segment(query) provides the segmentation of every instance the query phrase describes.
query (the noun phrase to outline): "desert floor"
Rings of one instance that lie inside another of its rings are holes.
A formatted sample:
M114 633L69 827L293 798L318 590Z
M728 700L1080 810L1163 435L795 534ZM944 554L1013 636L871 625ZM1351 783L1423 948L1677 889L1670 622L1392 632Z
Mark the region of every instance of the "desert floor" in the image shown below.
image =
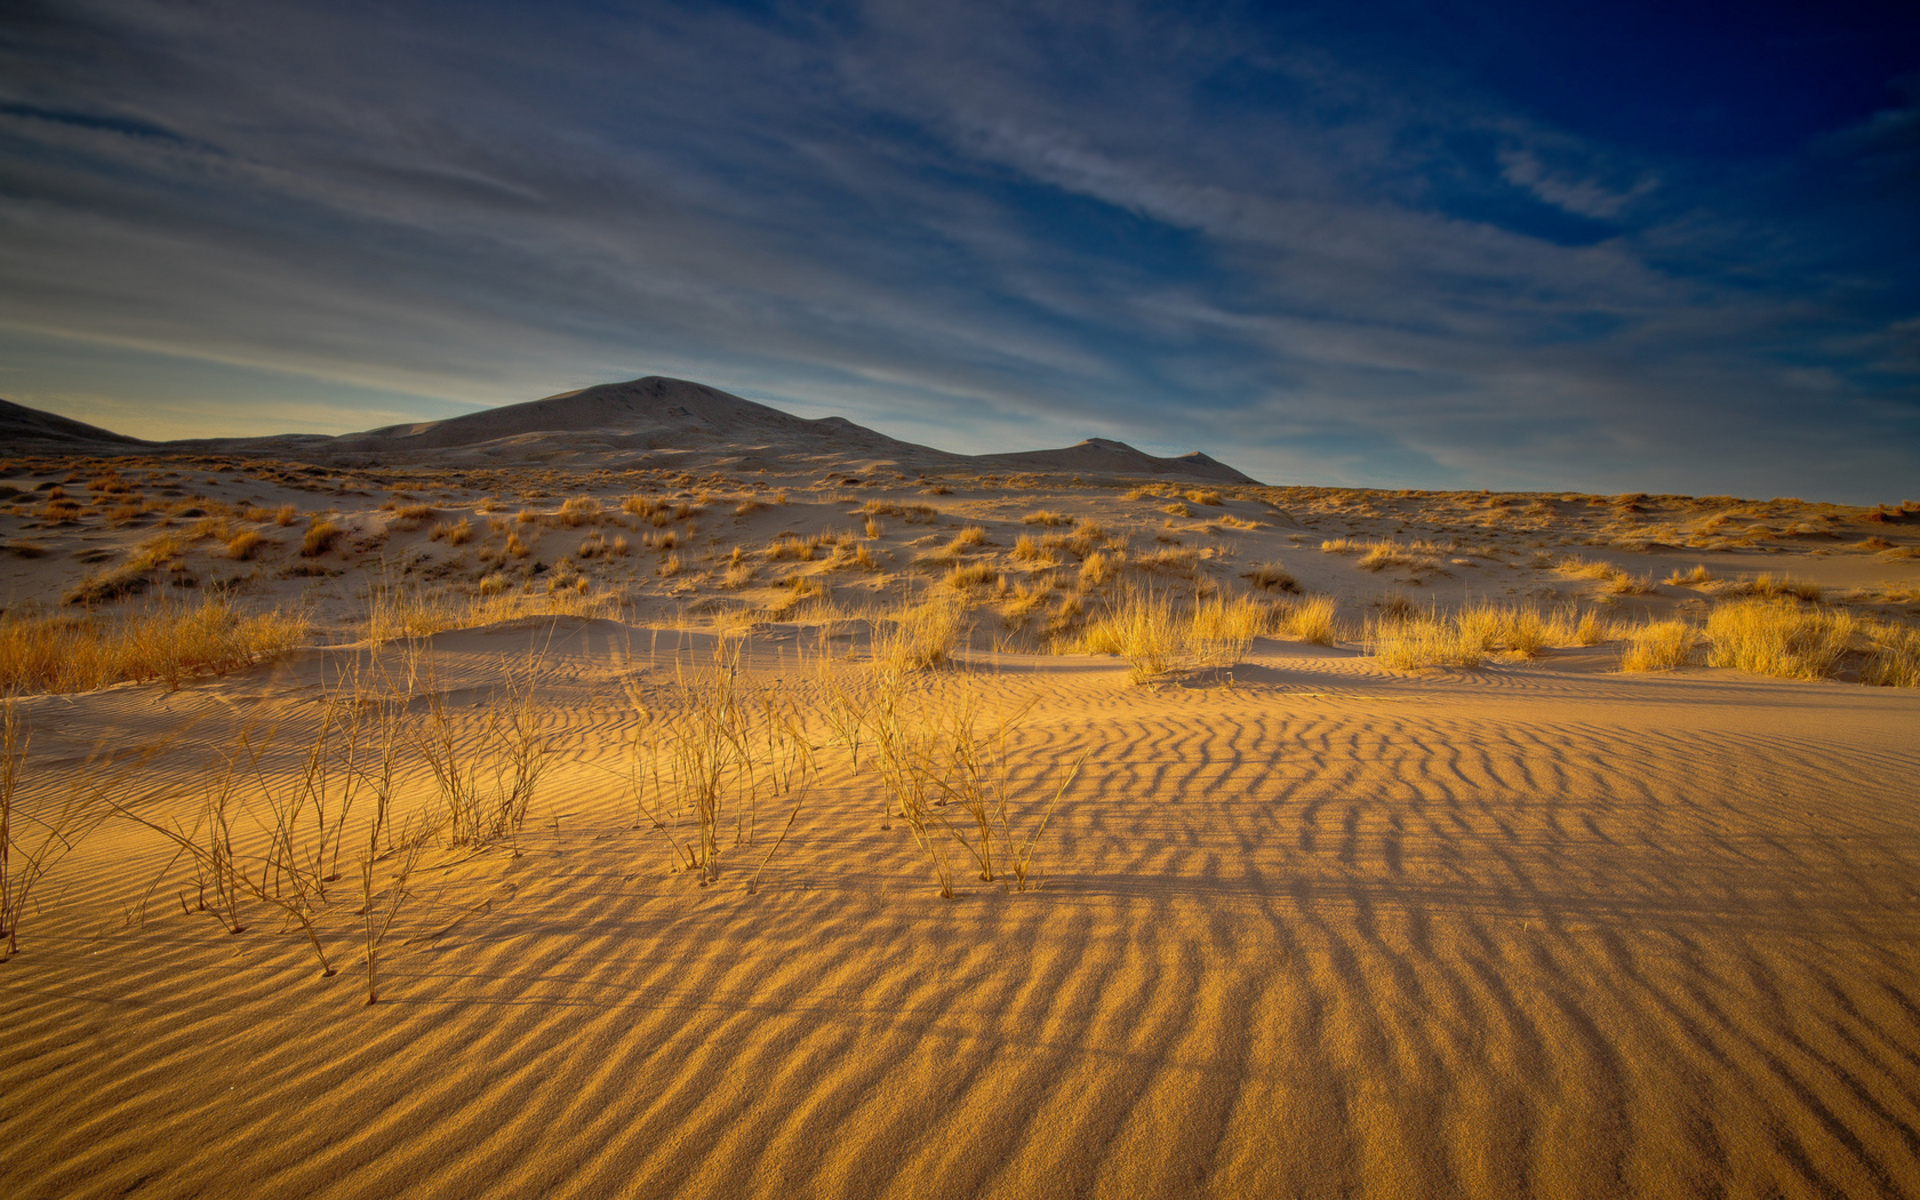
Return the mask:
M1090 495L1061 527L1023 523L1025 510L1076 503L1070 489L1007 498L990 486L889 498L937 507L929 525L881 514L876 567L760 556L755 579L724 587L730 544L858 526L859 495L801 495L705 502L706 514L622 525L631 550L579 563L589 597L627 589L606 615L526 614L377 640L378 590L399 577L471 588L504 559L435 568L515 533L452 546L373 497L332 499L353 533L304 570L293 536L260 561L223 567L221 529L154 577L257 572L228 592L278 602L315 588L312 644L234 674L23 697L18 819L76 819L72 849L50 852L0 976L0 1193L9 1196L1920 1196L1920 689L1768 678L1724 667L1623 675L1617 646L1568 646L1471 668L1388 669L1352 634L1326 645L1262 635L1230 664L1170 671L1143 685L1113 656L1042 652L1043 623L1063 612L1086 554L1063 542L1045 569L1011 556L1016 535L1104 523L1124 572L1233 589L1249 563L1275 561L1356 615L1402 596L1587 602L1656 617L1713 604L1712 589L1653 578L1703 561L1720 587L1782 568L1887 617L1914 603L1912 527L1847 512L1765 521L1766 504L1550 499L1447 501L1478 533L1411 516L1422 497ZM977 522L989 539L935 559L939 571L977 556L1051 587L1027 626L1003 616L1019 588L981 591L975 633L945 666L887 674L868 662L884 623L854 602L942 584L913 565ZM995 880L979 880L960 804L921 809L928 852L890 784L883 729L913 737L927 777L954 780L952 733L970 716L985 779L1008 796ZM157 530L43 512L45 490L7 515L14 607L30 609ZM411 857L393 843L448 804L430 754L457 752L475 796L497 797L526 746L547 766L513 830L457 843L441 825ZM718 799L710 883L687 863L699 827L686 714L726 690L749 736ZM231 852L261 893L208 903L210 817L225 780ZM381 731L392 736L392 820L384 846L367 832ZM1320 541L1400 537L1404 560L1375 571ZM703 520L682 572L642 538ZM1575 551L1647 582L1643 592L1561 565ZM276 506L297 492L246 480L222 503ZM616 529L527 521L554 546ZM431 518L486 521L473 496L451 496ZM369 1006L367 928L389 916ZM204 508L219 475L201 473L177 500ZM819 592L779 583L785 573L829 575ZM1029 890L1007 868L1031 844ZM525 503L557 519L562 489ZM296 907L337 973L325 977Z
M1069 764L1086 756L1034 854L1044 885L1025 894L965 874L948 900L901 820L882 830L879 776L829 745L789 836L749 894L766 831L702 888L634 810L626 776L641 697L708 660L711 638L564 618L433 637L435 685L464 705L539 639L541 711L558 752L517 844L423 861L383 952L381 1002L367 1007L351 895L318 919L341 973L323 979L305 939L256 901L241 934L182 906L166 840L131 821L107 822L56 866L19 955L0 968L10 1032L0 1053L7 1195L1827 1195L1920 1195L1920 694L1708 672L1680 678L1620 677L1574 661L1409 677L1350 652L1264 641L1225 679L1136 687L1110 659L988 655L915 684L923 695L975 689L987 711L1030 704L1009 738L1021 830ZM116 786L148 816L193 820L195 772L246 729L282 725L260 777L292 779L309 722L348 651L315 652L173 693L134 687L31 700L30 776L76 778L93 746L169 743ZM746 678L817 703L819 661L803 666L804 634L775 628L751 640Z

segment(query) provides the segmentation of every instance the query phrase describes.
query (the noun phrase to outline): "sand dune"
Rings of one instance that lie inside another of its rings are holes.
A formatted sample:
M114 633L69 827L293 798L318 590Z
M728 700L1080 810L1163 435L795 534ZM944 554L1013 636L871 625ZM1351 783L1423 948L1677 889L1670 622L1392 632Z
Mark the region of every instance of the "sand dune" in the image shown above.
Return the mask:
M983 657L922 687L975 682L999 703L1031 702L1013 753L1032 804L1047 771L1091 751L1040 851L1046 886L1026 895L975 882L943 901L906 830L880 828L877 778L828 748L817 788L756 895L733 866L709 889L667 870L656 835L635 825L622 780L638 695L711 653L702 635L563 620L438 635L430 652L437 684L469 705L530 644L546 649L541 695L564 752L521 838L521 853L442 854L424 870L388 960L384 1001L368 1008L351 966L357 921L343 902L323 922L348 969L322 980L307 949L262 909L239 936L173 902L177 866L136 925L126 920L169 853L150 831L110 821L64 862L19 956L0 968L10 1027L0 1060L10 1137L0 1187L9 1196L260 1194L352 1196L1920 1195L1920 698L1908 691L1762 680L1728 671L1649 679L1530 664L1414 677L1346 652L1260 641L1227 687L1130 687L1111 659ZM273 771L290 770L326 673L364 649L328 650L171 694L133 687L33 701L32 779L55 780L95 745L172 741L140 776L150 813L191 814L196 766L249 722L288 730ZM805 634L775 626L749 642L749 677L813 694L817 665L798 666Z

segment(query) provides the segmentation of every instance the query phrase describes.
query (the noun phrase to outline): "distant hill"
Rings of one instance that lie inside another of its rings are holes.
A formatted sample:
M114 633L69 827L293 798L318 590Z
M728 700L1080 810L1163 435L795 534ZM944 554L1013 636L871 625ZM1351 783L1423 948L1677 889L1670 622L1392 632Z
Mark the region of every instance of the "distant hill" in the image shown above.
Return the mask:
M813 465L836 470L997 471L1062 472L1084 475L1173 476L1213 482L1252 483L1252 478L1199 452L1175 458L1157 458L1119 442L1097 437L1063 449L967 456L895 439L837 416L809 420L698 383L656 376L602 385L437 421L397 425L337 436L301 435L146 442L0 400L0 437L45 451L66 447L76 452L191 451L269 456L318 463L491 465L530 464L618 466L642 463L686 463L749 469Z
M59 450L96 447L126 448L146 446L150 443L47 412L0 399L0 445L10 450L45 449Z
M1124 443L1104 438L1090 438L1068 448L975 456L975 461L1006 464L1015 469L1122 475L1177 475L1228 483L1257 483L1251 477L1198 451L1172 458L1150 456Z

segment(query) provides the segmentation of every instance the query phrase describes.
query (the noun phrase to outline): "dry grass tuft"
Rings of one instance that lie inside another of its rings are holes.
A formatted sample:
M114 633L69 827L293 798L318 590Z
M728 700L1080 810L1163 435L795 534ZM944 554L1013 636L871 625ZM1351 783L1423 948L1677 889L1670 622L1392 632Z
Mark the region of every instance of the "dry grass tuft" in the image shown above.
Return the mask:
M1707 661L1714 666L1733 667L1755 673L1783 678L1809 680L1829 677L1834 673L1862 623L1845 611L1819 609L1809 610L1781 600L1749 600L1716 608L1708 617L1706 633L1711 645Z
M1039 525L1051 527L1060 527L1072 525L1074 520L1064 514L1049 510L1037 510L1026 514L1021 518L1023 523L1029 525Z
M1278 562L1267 562L1256 566L1241 575L1262 590L1292 593L1299 593L1301 589L1295 577Z
M303 536L300 554L304 557L319 557L331 549L346 533L345 528L329 520L320 519L311 524Z
M990 562L970 562L954 566L943 579L944 585L952 590L964 592L995 583L1000 573Z
M1696 634L1694 628L1683 619L1651 620L1629 631L1620 662L1620 670L1627 672L1666 672L1690 665Z
M270 546L274 544L255 530L243 530L231 538L226 545L226 553L229 558L238 561L251 560L263 546Z
M902 605L874 627L871 657L884 671L895 674L923 670L948 662L963 629L964 612L955 602L934 600L917 605Z
M1331 646L1335 643L1337 603L1332 596L1316 595L1293 601L1280 601L1273 612L1273 629L1285 636L1313 644Z
M472 538L472 525L468 518L463 517L457 522L438 522L430 532L429 539L435 541L444 541L450 545L462 545Z
M1866 635L1871 647L1868 657L1861 670L1862 682L1877 686L1920 687L1920 630L1910 626L1873 622L1867 626Z
M1097 551L1089 554L1082 562L1078 575L1078 585L1083 590L1091 590L1105 584L1114 576L1116 568L1116 560L1106 554Z
M302 643L309 632L305 616L277 611L251 614L236 612L223 598L213 597L195 606L160 605L115 619L93 616L8 617L0 620L0 692L29 691L65 693L91 690L120 682L160 680L175 688L185 678L234 670L274 657Z
M1170 670L1181 647L1180 630L1170 597L1130 588L1091 622L1068 648L1069 652L1116 655L1128 661L1131 679L1138 684Z

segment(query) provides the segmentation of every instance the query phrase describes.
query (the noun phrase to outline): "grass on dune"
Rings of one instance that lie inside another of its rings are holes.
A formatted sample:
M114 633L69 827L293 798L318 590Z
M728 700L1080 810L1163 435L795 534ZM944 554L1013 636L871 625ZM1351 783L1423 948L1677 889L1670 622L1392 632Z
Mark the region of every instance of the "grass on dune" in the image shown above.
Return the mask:
M1533 658L1549 647L1596 644L1612 637L1611 624L1594 612L1563 608L1547 611L1534 606L1477 603L1449 613L1435 608L1423 611L1413 608L1388 610L1369 622L1365 636L1372 653L1386 665L1404 669L1428 666L1477 667L1496 654L1519 659Z
M83 692L125 681L165 681L170 687L194 676L223 673L264 661L306 642L310 624L303 614L280 611L245 613L220 597L208 597L195 604L162 603L116 616L101 614L8 617L0 620L0 692Z

